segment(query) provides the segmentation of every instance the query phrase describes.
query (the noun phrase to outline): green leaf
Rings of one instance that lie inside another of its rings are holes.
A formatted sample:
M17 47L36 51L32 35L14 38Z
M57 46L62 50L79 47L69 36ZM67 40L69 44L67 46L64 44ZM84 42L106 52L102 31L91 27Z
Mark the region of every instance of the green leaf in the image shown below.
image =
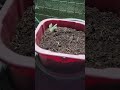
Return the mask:
M49 24L49 28L52 28L53 25L51 24L53 23Z
M50 32L54 32L55 30L56 28L57 30L57 25L56 23L53 27L52 24L50 24L49 27Z

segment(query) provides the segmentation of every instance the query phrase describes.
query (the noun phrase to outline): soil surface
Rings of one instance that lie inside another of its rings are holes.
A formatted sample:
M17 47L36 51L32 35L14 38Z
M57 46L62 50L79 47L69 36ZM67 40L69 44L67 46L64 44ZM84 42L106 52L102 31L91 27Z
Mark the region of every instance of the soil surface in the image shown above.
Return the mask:
M120 17L117 16L117 14L110 12L100 12L98 9L94 8L87 7L86 10L86 49L86 66L89 67L101 68L116 67L120 67Z
M57 28L54 32L50 32L50 30L48 29L46 30L43 37L42 38L40 45L40 47L51 51L63 53L70 54L78 55L80 54L84 54L85 52L85 33L82 31L78 31L74 29L63 27L57 27Z
M23 16L21 20L19 21L17 26L16 29L16 34L11 43L11 49L15 52L22 55L29 56L34 56L34 50L35 52L34 47L34 33L35 29L34 22L34 10L32 6L30 7L25 11Z

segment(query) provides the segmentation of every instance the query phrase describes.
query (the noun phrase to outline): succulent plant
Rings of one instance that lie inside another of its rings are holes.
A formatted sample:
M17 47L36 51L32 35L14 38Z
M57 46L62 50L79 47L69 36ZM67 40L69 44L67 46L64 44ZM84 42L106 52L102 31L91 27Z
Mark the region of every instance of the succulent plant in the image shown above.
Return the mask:
M49 28L50 32L54 32L55 30L56 28L57 30L57 24L53 25L52 22L50 25L49 23Z

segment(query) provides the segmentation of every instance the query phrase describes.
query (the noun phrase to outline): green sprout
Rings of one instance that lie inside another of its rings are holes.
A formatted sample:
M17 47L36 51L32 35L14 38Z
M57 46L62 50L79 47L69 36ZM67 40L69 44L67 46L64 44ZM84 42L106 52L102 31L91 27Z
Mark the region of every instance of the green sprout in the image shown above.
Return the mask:
M53 26L52 22L50 25L49 23L49 28L50 32L54 32L55 30L56 28L57 30L57 24L56 24Z

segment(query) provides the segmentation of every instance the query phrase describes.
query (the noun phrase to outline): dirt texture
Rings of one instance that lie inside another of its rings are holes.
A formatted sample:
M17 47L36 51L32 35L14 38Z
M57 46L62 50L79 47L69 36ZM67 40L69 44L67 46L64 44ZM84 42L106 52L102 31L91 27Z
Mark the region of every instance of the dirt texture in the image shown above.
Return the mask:
M116 13L110 12L102 12L95 8L86 7L86 49L86 66L88 67L101 68L116 67L120 67L120 18Z
M32 7L27 8L27 9L24 13L22 18L21 19L18 23L16 29L16 34L11 43L11 49L15 52L22 55L27 56L34 56L34 50L35 52L34 47L35 47L34 44L34 32L35 30L34 21L35 23L34 18L34 10L33 8L35 7L30 6Z
M41 48L49 50L54 52L58 52L68 54L72 54L77 55L86 53L85 52L85 35L84 31L80 31L80 30L78 31L74 29L65 27L57 27L57 28L54 32L50 32L50 30L48 29L46 30L43 37L42 38L40 45Z

